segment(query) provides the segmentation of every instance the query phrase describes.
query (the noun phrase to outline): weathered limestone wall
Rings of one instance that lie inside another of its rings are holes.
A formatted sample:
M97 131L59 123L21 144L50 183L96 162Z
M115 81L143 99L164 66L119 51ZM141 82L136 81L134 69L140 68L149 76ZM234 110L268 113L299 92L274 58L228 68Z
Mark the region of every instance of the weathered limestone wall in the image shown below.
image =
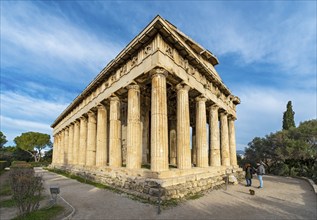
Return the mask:
M186 170L178 170L176 169L158 174L146 169L136 170L128 170L124 168L112 168L108 167L98 168L95 167L85 168L81 166L55 166L55 168L63 170L84 178L114 187L142 198L152 201L157 201L159 194L159 189L161 192L161 199L163 200L178 199L186 196L191 195L208 190L216 189L225 183L225 178L229 175L233 175L237 178L240 179L244 178L243 172L241 168L237 168L231 169L223 167L219 167L218 169L209 169L206 173L206 169L199 168ZM157 175L161 175L161 179L157 179Z

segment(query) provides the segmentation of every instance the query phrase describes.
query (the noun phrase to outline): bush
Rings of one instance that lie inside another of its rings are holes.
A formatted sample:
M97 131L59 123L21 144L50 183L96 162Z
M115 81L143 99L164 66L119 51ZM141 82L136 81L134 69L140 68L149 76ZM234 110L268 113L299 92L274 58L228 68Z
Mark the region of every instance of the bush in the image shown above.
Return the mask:
M8 161L0 161L0 171L3 170L10 165L10 162Z
M272 166L271 170L272 174L282 176L288 176L289 174L289 169L287 165L283 163L279 163L275 164L274 166Z
M40 162L30 162L31 166L34 167L46 167L51 164L49 163L51 162L46 161L42 161Z
M20 215L25 215L29 213L38 209L39 207L39 203L41 199L41 195L43 188L43 180L41 176L36 176L34 170L30 165L25 162L15 161L11 167L10 172L9 178L10 184L12 191L12 198L17 206L19 210Z
M11 168L30 168L32 167L31 164L30 164L25 161L12 161L11 166Z

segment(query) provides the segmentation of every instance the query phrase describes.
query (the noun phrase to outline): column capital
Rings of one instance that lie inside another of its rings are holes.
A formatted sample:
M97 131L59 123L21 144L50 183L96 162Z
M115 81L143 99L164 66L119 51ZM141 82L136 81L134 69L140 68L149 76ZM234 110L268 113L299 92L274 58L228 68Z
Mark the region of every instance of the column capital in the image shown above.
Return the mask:
M87 112L88 118L88 119L91 118L96 118L96 116L95 112L94 112L91 110Z
M132 89L136 90L140 90L140 86L137 84L131 84L126 87L128 90Z
M213 104L207 108L210 110L218 110L219 108L220 107L216 104Z
M101 103L100 103L97 105L97 109L100 110L105 110L107 108Z
M114 95L113 94L110 98L109 97L110 101L120 101L119 97Z
M227 116L228 114L228 112L224 110L219 112L220 116Z
M182 82L178 84L177 83L176 88L178 90L184 90L189 91L191 87L183 82Z
M83 115L80 117L80 120L85 121L87 121L87 117Z
M166 77L168 73L168 71L163 68L159 67L157 68L155 68L150 71L150 74L152 78L158 75L160 75Z
M234 121L238 119L233 115L232 114L228 114L228 118L229 120L233 120Z
M201 102L199 101L206 102L207 100L207 98L202 95L201 95L195 98L196 103L197 102Z

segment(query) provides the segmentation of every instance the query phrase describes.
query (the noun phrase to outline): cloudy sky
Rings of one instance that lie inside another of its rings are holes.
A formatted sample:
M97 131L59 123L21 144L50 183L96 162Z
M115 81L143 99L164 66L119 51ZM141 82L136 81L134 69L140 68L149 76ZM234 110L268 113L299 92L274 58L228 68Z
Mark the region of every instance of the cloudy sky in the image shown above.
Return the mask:
M135 2L125 1L118 2L96 1L39 2L35 1L1 1L1 130L8 139L7 145L14 145L13 139L26 131L34 131L52 134L51 124L56 118L102 69L114 57L158 14L172 23L184 33L217 56L221 63L215 67L224 82L234 94L240 97L242 102L237 109L236 133L238 149L244 149L255 136L262 136L281 129L282 125L282 117L288 101L292 100L296 125L305 120L316 119L317 112L316 87L317 82L316 69L316 40L316 1L200 1L174 1L139 1Z

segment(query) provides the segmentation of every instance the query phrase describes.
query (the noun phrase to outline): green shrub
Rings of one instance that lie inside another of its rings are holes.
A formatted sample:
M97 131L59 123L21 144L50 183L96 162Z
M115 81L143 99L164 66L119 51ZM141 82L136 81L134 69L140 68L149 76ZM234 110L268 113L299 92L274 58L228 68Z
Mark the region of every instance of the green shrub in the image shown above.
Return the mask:
M47 161L42 161L40 162L30 162L31 166L34 167L46 167L51 164Z
M271 170L272 174L282 176L288 176L289 174L289 169L287 165L283 163L277 163L279 164L274 164L276 165L272 166Z
M10 165L10 162L8 161L0 161L0 171L3 170Z
M11 168L32 168L31 164L30 164L25 161L13 161L11 164Z
M19 210L20 215L24 215L36 210L39 208L39 203L41 199L41 195L43 188L43 180L41 176L36 176L34 170L29 164L25 163L16 163L13 165L13 169L10 169L10 173L9 178L12 191L12 198Z

